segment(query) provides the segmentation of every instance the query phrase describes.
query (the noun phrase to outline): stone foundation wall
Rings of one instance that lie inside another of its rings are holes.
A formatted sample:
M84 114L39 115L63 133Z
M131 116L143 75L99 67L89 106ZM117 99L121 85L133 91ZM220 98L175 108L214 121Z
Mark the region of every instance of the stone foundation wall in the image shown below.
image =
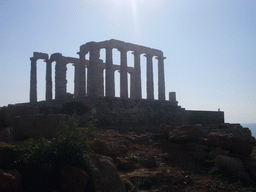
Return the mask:
M100 126L121 126L128 127L135 126L139 128L145 126L150 127L158 127L160 124L165 123L168 125L175 127L179 125L188 124L200 124L204 125L224 123L224 112L216 111L196 111L186 110L177 105L177 102L165 101L151 101L144 99L137 100L129 99L112 98L102 97L98 97L92 98L87 96L85 100L72 99L60 100L44 101L38 102L35 104L26 103L15 105L21 107L29 106L26 110L30 109L39 109L41 113L49 114L50 113L63 113L62 109L63 105L72 102L79 102L90 110L95 109L96 111L96 117ZM82 116L85 120L85 122L87 118L89 113Z
M214 124L219 124L224 123L224 112L220 111L199 111L187 110L188 120L188 124L201 124L205 125Z

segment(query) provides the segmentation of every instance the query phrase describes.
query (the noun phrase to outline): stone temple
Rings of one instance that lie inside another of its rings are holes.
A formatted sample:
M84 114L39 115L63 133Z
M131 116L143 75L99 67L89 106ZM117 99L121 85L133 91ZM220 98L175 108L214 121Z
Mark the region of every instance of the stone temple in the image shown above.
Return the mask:
M175 92L169 92L169 100L166 100L165 83L164 60L163 51L143 46L133 44L113 39L112 39L107 41L97 42L91 42L81 45L78 53L79 57L77 58L63 56L61 53L54 53L49 57L47 53L34 52L33 57L30 58L31 62L30 87L30 102L23 105L42 107L60 107L66 103L71 102L79 102L86 106L96 109L97 117L101 125L105 126L126 125L130 124L143 125L155 125L165 122L172 125L189 124L203 124L224 123L224 112L216 111L189 111L177 105ZM37 102L37 60L43 59L46 64L46 94L45 101ZM74 94L67 93L67 81L66 77L67 65L71 63L74 67L75 74L74 77ZM141 65L141 55L146 56L146 98L142 100ZM120 97L115 97L115 71L120 71ZM158 86L154 88L153 60L154 56L157 60ZM52 70L52 63L56 61L55 70L55 99L53 99ZM120 53L120 64L113 64L113 49L117 49ZM133 67L127 66L127 55L128 51L132 51L133 57ZM100 58L100 50L105 48L105 63ZM154 89L158 89L158 99L154 99ZM130 78L130 87L129 84L128 73ZM88 53L89 59L85 59Z

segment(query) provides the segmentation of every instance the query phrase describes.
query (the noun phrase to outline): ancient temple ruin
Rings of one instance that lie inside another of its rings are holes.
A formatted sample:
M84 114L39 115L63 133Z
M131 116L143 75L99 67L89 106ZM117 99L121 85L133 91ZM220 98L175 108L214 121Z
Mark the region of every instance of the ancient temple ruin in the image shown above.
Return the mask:
M114 78L115 71L120 71L120 98L124 99L128 99L128 89L130 90L130 99L142 99L141 76L141 65L140 56L143 55L146 57L146 86L147 100L154 100L153 66L152 61L154 56L158 61L158 100L165 101L165 85L164 62L165 57L163 56L163 52L159 50L112 39L111 40L100 42L90 42L80 46L80 51L78 52L79 58L66 57L59 53L54 53L49 58L48 54L35 52L34 53L33 57L30 58L31 62L30 96L30 103L37 102L37 75L36 67L38 59L43 59L46 63L46 101L52 100L52 62L56 61L55 74L55 99L65 99L68 95L66 91L66 86L67 82L66 77L67 64L71 63L75 66L74 89L74 98L84 99L86 96L91 97L100 97L104 96L104 88L106 97L115 97L115 85ZM113 64L113 56L112 51L115 47L120 53L120 64ZM127 67L127 52L131 50L134 57L134 67ZM100 58L100 49L105 49L105 53L106 62L104 63ZM130 74L131 80L130 87L128 88L128 73ZM104 68L106 70L105 79L105 85L104 87L103 72ZM89 53L89 60L85 60L85 56ZM87 67L87 78L85 70Z
M91 42L81 45L78 53L79 57L77 58L63 56L61 53L53 53L50 57L45 53L34 52L33 57L30 58L31 62L30 91L30 102L26 104L20 104L43 109L60 109L68 103L77 102L82 105L92 109L96 109L96 117L100 125L105 126L120 126L129 125L142 127L143 126L147 127L157 126L162 123L166 123L170 125L193 124L207 124L224 123L224 112L216 111L200 111L186 110L178 105L175 92L169 92L169 101L165 97L165 85L164 58L163 51L112 39L111 40L99 42ZM37 60L43 59L46 64L46 96L45 101L37 102ZM67 66L70 62L74 67L74 94L67 93L67 78L66 80ZM120 90L120 97L116 97L115 74L116 71L120 72L120 87L116 89ZM113 49L117 49L120 53L120 63L113 63ZM52 62L55 62L55 98L53 99ZM141 57L143 54L146 58L146 74L142 74L141 65ZM133 54L133 65L128 65L128 60L127 56L128 52ZM157 71L157 78L158 86L154 87L154 72ZM142 87L142 75L146 77L146 88ZM153 59L157 59L157 70L153 70ZM101 58L105 58L105 63L100 57L100 49L105 49ZM146 98L142 98L142 90L146 90ZM154 89L158 91L158 100L154 95ZM58 112L62 110L54 110Z

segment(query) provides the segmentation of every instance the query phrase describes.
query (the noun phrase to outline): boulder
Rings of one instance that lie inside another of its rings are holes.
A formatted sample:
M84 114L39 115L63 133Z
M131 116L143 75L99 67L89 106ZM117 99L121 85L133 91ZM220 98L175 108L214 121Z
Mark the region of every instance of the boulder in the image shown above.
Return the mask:
M158 134L165 138L166 137L167 139L169 134L173 129L174 128L170 126L165 123L161 124L158 128Z
M70 166L71 167L67 167L60 170L60 173L64 179L60 184L60 187L63 192L84 192L85 187L89 180L89 177L87 173L83 170L81 168Z
M129 151L128 147L124 145L120 145L119 147L118 145L118 149L121 154L127 154L128 150Z
M207 156L209 159L214 159L219 155L228 156L229 155L229 151L221 149L219 146L218 148L215 149L217 150L210 151Z
M6 107L5 118L5 126L10 127L12 127L12 125L14 118L18 116L31 115L39 114L39 109L38 107L26 106L20 106L12 105L8 105L7 109Z
M250 174L255 181L256 179L256 159L252 158L253 157L248 157L245 162L245 167L246 169Z
M0 130L0 142L4 142L9 143L13 142L15 139L15 137L14 132L12 127L6 127L8 128L4 128L1 132Z
M140 164L141 163L143 167L147 168L151 168L155 166L156 164L156 158L153 156L149 156L151 157L146 157L140 160Z
M52 137L54 136L61 121L64 120L68 119L68 115L56 114L46 114L48 115L43 114L39 114L37 115L33 115L19 116L15 118L14 117L13 126L15 132L16 138L18 137L22 138L24 137L28 137L28 138L41 136L46 137Z
M136 167L135 163L134 162L130 160L120 156L121 157L118 157L114 158L114 162L118 168L120 168L124 170L133 169L137 168Z
M21 189L21 177L20 173L16 170L14 170L4 171L0 169L0 191L12 191L17 190L17 191Z
M232 157L225 156L221 155L219 155L214 159L215 163L215 167L220 168L225 168L231 171L240 172L245 172L245 168L243 163L240 159Z
M109 146L107 142L101 140L97 140L93 143L92 148L93 149L95 153L107 156L110 156L111 152L110 146Z
M202 152L208 149L209 148L205 145L198 144L196 143L190 142L185 144L185 148L190 151Z
M114 165L111 158L101 155L97 155L92 157L87 156L86 164L87 164L89 168L87 171L87 173L90 177L92 181L92 185L89 185L94 189L89 189L85 188L85 191L89 191L100 192L104 191L105 192L124 192L126 191L125 186L120 177L115 166Z
M181 142L186 141L190 141L195 140L202 135L202 131L201 128L191 125L183 125L178 127L171 132L169 134L169 140L172 141L179 141Z
M220 147L223 149L231 152L234 153L243 154L241 155L249 156L251 153L253 148L250 144L246 142L241 140L231 133L209 133L208 136L208 146L215 147Z

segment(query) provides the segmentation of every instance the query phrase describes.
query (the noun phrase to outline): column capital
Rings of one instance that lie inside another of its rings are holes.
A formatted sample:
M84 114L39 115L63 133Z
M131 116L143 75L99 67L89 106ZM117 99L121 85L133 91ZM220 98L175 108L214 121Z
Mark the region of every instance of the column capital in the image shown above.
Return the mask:
M50 65L53 61L54 60L46 59L43 61L47 63L47 64L50 63Z
M118 51L123 52L128 52L128 49L124 48L118 48L117 47Z
M151 58L155 55L153 55L146 53L143 55L147 58Z
M141 55L142 53L137 51L133 51L132 54L135 55Z
M158 60L162 60L166 59L166 57L158 56L155 58Z
M32 57L30 58L31 62L36 62L38 60L36 58Z
M76 53L80 56L85 56L88 52L89 51L85 51L83 52L78 52Z

